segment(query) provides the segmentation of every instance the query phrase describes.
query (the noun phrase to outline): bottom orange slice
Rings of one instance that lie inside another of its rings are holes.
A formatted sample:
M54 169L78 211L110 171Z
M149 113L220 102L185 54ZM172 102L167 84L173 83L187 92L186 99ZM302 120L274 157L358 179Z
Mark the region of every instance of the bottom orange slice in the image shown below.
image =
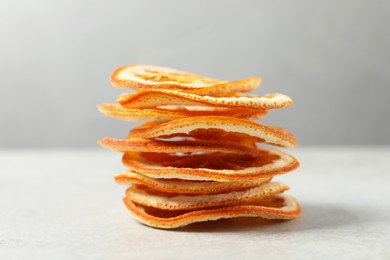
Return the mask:
M133 202L130 198L126 197L122 200L132 216L140 222L146 225L157 228L166 229L172 229L182 227L193 223L211 221L227 218L248 217L257 217L269 219L285 219L285 220L297 218L300 214L301 210L299 205L295 198L284 195L276 195L245 205L231 206L216 208L212 208L192 211L186 210L170 211L172 210L163 210L140 205Z

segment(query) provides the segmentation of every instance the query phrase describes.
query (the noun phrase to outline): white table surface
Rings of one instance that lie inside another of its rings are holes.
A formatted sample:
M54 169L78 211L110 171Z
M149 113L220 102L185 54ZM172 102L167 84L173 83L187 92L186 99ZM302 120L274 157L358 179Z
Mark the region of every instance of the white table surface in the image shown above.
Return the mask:
M297 197L303 209L301 218L293 221L263 224L255 219L237 222L228 220L193 225L183 229L168 231L146 227L133 220L120 201L126 188L114 183L112 176L124 167L120 163L120 154L102 150L0 150L0 259L142 259L239 259L390 259L390 148L348 147L333 147L324 148L316 147L290 150L303 164L299 170L276 178L292 187L288 193Z

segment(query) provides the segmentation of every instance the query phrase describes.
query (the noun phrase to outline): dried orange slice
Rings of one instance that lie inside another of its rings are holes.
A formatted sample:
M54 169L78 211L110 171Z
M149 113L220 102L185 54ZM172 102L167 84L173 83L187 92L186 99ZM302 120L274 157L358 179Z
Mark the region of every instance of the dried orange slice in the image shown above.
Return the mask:
M99 111L107 116L117 119L130 122L145 121L147 122L150 121L162 122L171 120L184 118L187 117L184 113L179 113L165 110L167 111L156 109L131 109L125 108L120 105L116 104L103 104L98 106Z
M146 225L157 228L166 229L172 229L181 227L198 222L212 221L225 218L250 217L257 217L269 219L283 219L287 220L297 218L300 214L301 210L299 204L293 197L284 195L274 195L249 204L234 206L219 207L207 209L202 209L193 211L187 210L171 211L158 209L137 204L131 201L131 199L126 197L123 200L125 205L132 216L140 222Z
M191 210L211 207L234 206L232 205L247 204L262 199L268 196L275 195L288 189L288 186L277 182L271 182L266 184L241 191L236 191L225 193L201 195L185 195L174 193L168 193L160 191L141 185L132 185L126 192L126 197L135 203L145 206L166 210Z
M294 147L297 143L293 134L281 128L267 126L247 120L229 117L217 116L202 116L197 117L187 118L175 120L160 124L156 123L141 126L132 130L129 135L131 137L154 138L168 137L184 135L193 136L199 139L206 139L211 140L215 137L220 139L230 137L226 135L230 133L235 134L237 140L250 139L275 145L286 147Z
M245 181L216 182L214 181L192 181L177 179L159 179L151 178L141 174L129 171L125 171L115 175L115 181L119 184L141 184L159 191L167 192L171 193L190 194L208 194L223 193L248 189L268 183L272 178L258 178L253 180Z
M253 119L261 118L268 113L264 110L253 109L245 108L221 108L215 107L203 110L196 107L168 106L164 109L135 109L137 108L129 109L117 104L103 104L98 106L100 112L110 117L121 120L130 122L143 121L150 121L161 122L195 116L220 115L240 118Z
M252 119L250 120L261 118L267 115L267 111L262 109L257 109L241 107L234 108L232 107L203 106L197 106L175 105L164 105L157 108L165 111L169 111L173 112L182 113L186 115L186 117L199 116L227 116L232 117L239 118Z
M131 65L116 69L111 76L112 84L118 87L132 88L136 90L155 89L166 89L184 91L188 93L195 93L201 95L214 95L227 94L239 92L247 92L256 89L262 80L258 77L254 77L236 81L229 82L225 81L207 78L202 76L169 68L147 65Z
M181 105L194 106L199 105L227 107L242 107L266 110L271 109L282 108L293 105L291 98L285 95L276 93L272 94L266 94L263 96L238 96L220 97L204 96L177 91L167 90L144 90L129 94L123 94L118 97L117 102L127 108L149 108L160 107L166 105Z
M125 140L117 139L106 137L99 141L99 144L108 149L119 152L146 152L169 153L175 153L179 152L183 153L200 152L214 152L237 153L257 154L256 144L252 141L248 141L239 143L231 142L228 140L221 142L217 141L189 140L167 141L163 140L150 139L131 137Z
M257 154L253 156L248 154L230 154L212 153L190 154L173 154L151 153L127 152L123 155L122 163L132 171L154 178L162 178L167 179L176 178L186 180L233 181L238 181L253 180L257 178L263 178L286 173L295 169L299 166L298 161L292 156L277 150L265 149L258 148Z

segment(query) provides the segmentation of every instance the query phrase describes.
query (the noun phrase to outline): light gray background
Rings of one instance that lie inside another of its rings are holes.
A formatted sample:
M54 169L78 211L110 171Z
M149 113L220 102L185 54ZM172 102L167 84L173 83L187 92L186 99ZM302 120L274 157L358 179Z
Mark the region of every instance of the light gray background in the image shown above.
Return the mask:
M389 130L390 66L390 5L388 1L77 1L3 1L0 5L0 148L95 146L96 140L104 136L123 137L133 125L107 118L97 112L96 105L103 102L112 102L123 90L111 87L108 79L113 69L126 64L140 63L167 66L229 80L258 75L265 79L257 93L280 92L291 96L296 102L295 107L271 113L265 122L282 126L295 133L302 145L390 144Z

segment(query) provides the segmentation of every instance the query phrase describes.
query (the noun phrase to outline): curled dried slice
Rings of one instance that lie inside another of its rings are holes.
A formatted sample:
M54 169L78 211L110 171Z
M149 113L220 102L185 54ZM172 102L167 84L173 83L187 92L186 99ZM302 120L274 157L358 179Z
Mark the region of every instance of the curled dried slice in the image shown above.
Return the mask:
M241 80L228 82L214 79L207 78L202 76L169 68L147 65L131 65L116 69L111 76L111 80L114 85L118 87L132 88L136 90L155 89L166 89L184 91L188 93L195 93L201 95L214 95L227 94L239 92L247 92L256 89L262 80L258 77L254 77Z
M286 147L294 147L297 143L294 135L291 133L281 128L275 127L267 126L247 120L235 118L219 116L198 116L200 117L187 118L175 120L159 124L156 123L144 125L133 129L128 136L147 138L169 137L173 136L184 135L194 136L195 138L212 140L215 137L220 139L228 137L225 133L235 133L237 140L246 139L250 139L275 145Z
M252 141L237 143L226 141L222 142L210 140L211 141L195 140L185 140L171 141L131 137L125 140L117 139L107 137L97 142L104 147L111 150L121 152L145 152L168 153L172 153L179 152L183 153L200 152L213 152L236 153L240 153L257 154L256 144Z
M172 111L166 111L158 109L131 109L125 108L120 105L116 104L103 104L98 106L98 110L107 116L117 119L130 122L143 121L166 121L188 117L183 113L179 113Z
M229 107L243 107L261 109L265 110L286 107L293 104L291 98L285 95L276 93L274 94L267 94L263 96L236 96L220 97L204 96L177 91L163 90L143 90L145 91L140 91L130 94L121 94L117 100L118 103L127 108L151 108L166 105L186 105L190 106L199 105Z
M258 152L254 156L247 154L232 154L210 153L194 154L182 155L154 153L148 153L128 152L124 154L122 160L123 164L132 171L154 178L162 178L167 179L176 178L186 180L201 180L218 181L222 182L227 181L238 181L253 180L259 178L271 177L275 175L283 174L296 169L299 165L298 161L292 156L277 150L265 149L258 148Z
M126 197L136 203L144 206L167 210L189 210L212 207L230 206L242 204L247 204L269 196L278 194L288 189L288 186L281 183L273 182L241 191L235 191L227 193L200 195L185 195L174 193L168 193L159 191L140 185L132 185L126 192Z
M275 195L246 205L230 206L191 211L187 210L175 211L162 210L140 205L133 202L129 198L125 197L123 200L125 205L132 216L140 222L146 225L157 228L166 229L172 229L181 227L198 222L212 221L225 218L248 217L257 217L269 219L285 219L285 220L297 218L300 214L301 210L299 204L293 197L284 195Z
M98 106L100 112L108 116L113 118L130 122L141 121L149 122L150 121L161 122L195 116L220 115L240 118L253 119L261 118L268 113L264 110L241 108L237 109L212 107L206 110L202 110L191 107L174 106L170 106L165 109L148 109L126 108L118 104L103 104Z
M115 177L115 181L119 184L141 184L160 191L172 193L191 194L211 194L236 191L243 190L262 185L268 183L272 178L258 178L254 180L246 181L214 182L216 181L194 181L175 179L159 179L151 178L141 174L133 172L127 171L119 173Z
M175 112L182 113L186 115L186 117L195 116L226 116L238 118L252 119L256 119L261 118L267 115L267 111L262 109L257 109L241 107L237 108L226 107L210 106L197 106L175 105L164 105L157 108L166 111L170 111Z

